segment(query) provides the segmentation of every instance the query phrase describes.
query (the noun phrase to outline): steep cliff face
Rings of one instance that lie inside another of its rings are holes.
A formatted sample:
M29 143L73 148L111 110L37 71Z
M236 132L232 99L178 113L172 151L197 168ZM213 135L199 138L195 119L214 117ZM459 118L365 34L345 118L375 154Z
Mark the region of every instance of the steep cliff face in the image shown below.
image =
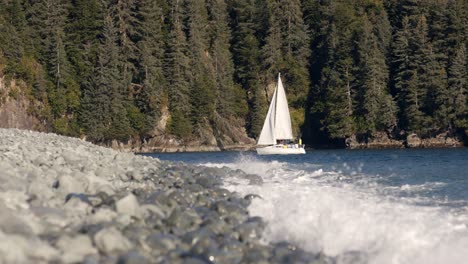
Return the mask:
M169 112L167 108L163 108L161 116L156 126L152 132L151 137L143 139L139 138L134 138L125 143L114 140L104 145L123 151L142 152L189 152L212 151L231 150L249 150L253 148L255 144L255 140L248 137L245 129L241 122L237 122L234 120L229 121L220 117L216 117L212 123L206 121L200 129L198 137L190 139L182 140L174 136L167 133L166 128L167 122L170 116Z
M31 101L25 94L24 84L15 80L8 81L2 76L0 76L0 128L15 128L41 131L45 131L45 125L38 120L35 116L31 114L33 109L31 109L33 106Z
M223 150L240 149L244 150L249 149L255 144L254 140L248 137L243 124L234 120L228 120L218 117L211 123L207 121L204 125L200 127L199 136L191 139L181 140L172 135L168 134L166 128L167 122L170 117L169 110L166 108L162 110L162 114L150 136L146 138L140 138L136 137L124 142L112 141L99 144L124 151L143 152L170 152L193 151L216 151ZM7 80L4 76L0 75L0 128L15 128L39 131L46 131L50 125L45 121L39 120L35 114L37 111L37 104L31 96L28 96L27 87L22 81L14 80Z

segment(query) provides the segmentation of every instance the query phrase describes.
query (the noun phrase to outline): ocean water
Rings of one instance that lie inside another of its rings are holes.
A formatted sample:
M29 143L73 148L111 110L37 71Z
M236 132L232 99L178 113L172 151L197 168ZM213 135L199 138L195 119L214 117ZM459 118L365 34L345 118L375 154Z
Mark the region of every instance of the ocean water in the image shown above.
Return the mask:
M255 193L263 199L255 199L249 209L251 215L263 217L269 223L264 235L266 241L291 241L312 252L320 252L336 258L338 263L425 263L468 263L468 149L460 149L442 149L356 150L310 150L306 155L288 156L259 156L252 152L231 152L150 154L163 160L182 161L191 164L220 167L225 166L260 175L265 183L261 185L251 185L234 178L225 180L225 188L243 195Z

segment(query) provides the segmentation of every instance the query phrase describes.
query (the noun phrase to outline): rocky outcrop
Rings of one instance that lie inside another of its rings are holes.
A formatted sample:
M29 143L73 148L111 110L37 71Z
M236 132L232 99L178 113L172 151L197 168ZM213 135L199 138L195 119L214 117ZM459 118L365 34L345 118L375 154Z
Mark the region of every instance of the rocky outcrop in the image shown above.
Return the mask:
M454 135L450 135L447 133L443 133L431 138L421 138L416 134L414 133L407 135L405 140L402 140L391 138L388 134L379 132L371 136L359 136L353 135L345 139L346 148L353 149L372 149L395 148L434 148L457 147L462 147L466 144L461 136Z
M400 140L393 139L388 136L388 134L379 132L372 136L366 137L359 137L359 138L355 135L347 138L345 142L347 148L354 149L373 149L394 148L401 148L405 147L404 142Z
M405 145L410 148L433 148L456 147L463 147L464 143L462 138L458 136L452 136L447 133L443 133L431 138L425 138L421 139L418 135L413 133L413 134L408 135L406 140Z
M242 142L238 143L232 143L228 144L224 143L218 144L215 140L215 144L202 144L199 140L187 141L180 140L168 135L159 136L147 139L133 139L125 143L114 140L112 142L101 145L110 147L114 149L126 152L148 153L161 152L171 153L178 152L202 152L238 150L243 151L254 149L255 141L251 139L245 143Z
M0 77L0 128L12 128L27 129L43 131L44 127L39 120L28 111L32 106L30 100L24 95L22 85L17 83L15 80L10 81L7 86L5 77Z
M161 118L156 127L151 134L152 136L144 139L138 138L134 138L125 143L116 141L117 140L102 144L121 151L145 153L160 152L204 152L230 150L250 150L254 148L255 144L255 140L248 137L245 128L239 121L233 120L231 122L217 115L212 124L207 121L199 130L199 137L189 140L182 140L166 133L166 126L169 113L167 109L163 109Z

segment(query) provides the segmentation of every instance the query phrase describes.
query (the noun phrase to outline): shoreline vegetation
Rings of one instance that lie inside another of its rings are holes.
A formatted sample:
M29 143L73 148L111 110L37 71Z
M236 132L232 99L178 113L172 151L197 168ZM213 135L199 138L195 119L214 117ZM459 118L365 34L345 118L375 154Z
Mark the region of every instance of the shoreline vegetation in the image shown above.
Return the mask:
M363 139L358 139L355 137L348 138L342 142L331 145L314 145L310 146L306 145L307 149L358 149L390 149L413 148L459 148L467 146L467 142L462 140L462 137L451 137L443 134L432 138L419 138L417 135L413 134L404 139L391 139L385 136L379 138ZM112 141L109 143L100 145L124 152L145 153L166 153L189 152L206 152L229 151L255 151L257 146L253 143L247 144L239 144L222 146L216 145L199 145L192 143L188 145L179 144L175 145L168 144L162 145L151 145L143 143L135 143L130 141L126 144L118 141Z
M468 2L464 0L441 0L435 1L405 0L328 1L306 0L183 0L179 1L163 0L52 0L48 1L0 0L0 127L12 127L51 132L68 136L84 138L91 142L128 142L136 138L135 148L142 141L145 148L166 150L223 149L232 146L253 144L260 133L274 89L276 77L280 72L288 99L294 136L301 137L306 145L316 148L322 146L355 148L386 147L433 147L467 145L468 131L468 11Z
M254 194L243 197L222 188L224 177L255 185L263 184L260 176L224 168L212 168L161 161L157 159L97 146L83 140L50 134L14 129L0 129L0 249L0 263L226 263L335 263L333 259L322 254L306 252L289 242L265 243L261 238L267 224L259 217L250 216L247 209L252 199L263 199Z

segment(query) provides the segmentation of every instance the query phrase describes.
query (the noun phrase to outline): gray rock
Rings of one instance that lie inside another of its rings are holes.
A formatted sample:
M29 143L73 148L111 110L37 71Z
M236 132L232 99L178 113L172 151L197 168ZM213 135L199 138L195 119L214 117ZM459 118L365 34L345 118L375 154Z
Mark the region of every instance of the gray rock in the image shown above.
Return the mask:
M118 252L124 252L129 250L133 248L132 244L127 238L123 236L121 232L114 227L110 227L101 230L94 235L94 242L100 251L106 254L110 254Z
M155 233L150 235L145 239L145 244L152 250L150 250L152 254L157 255L161 255L165 254L170 251L176 249L176 248L180 243L179 239L173 235L167 234Z
M81 182L69 175L62 175L58 180L58 188L61 192L65 194L65 195L71 193L81 193L85 192L85 188Z
M64 208L69 212L74 215L79 215L84 216L91 213L92 209L91 203L86 199L77 195L72 195L70 198L66 199L66 204L65 202Z
M27 190L28 194L33 195L35 195L38 199L43 200L48 200L52 198L55 194L53 190L53 188L51 188L52 184L45 181L40 181L42 182L35 182L35 184L32 184L28 185Z
M14 212L6 208L1 208L0 206L0 230L7 234L16 234L21 235L27 237L32 236L34 233L32 229L25 221L14 214Z
M197 227L202 221L201 219L195 211L191 210L187 210L183 212L180 208L175 208L167 219L166 221L169 226L178 228L189 231L192 230Z
M95 255L99 252L93 247L91 239L86 235L78 235L74 237L66 236L62 236L58 241L56 245L61 252L61 261L64 263L75 263L84 261L85 257L89 255Z
M64 159L68 164L76 166L77 165L81 162L81 157L74 151L67 149L65 149L62 154L62 156Z
M116 210L118 213L127 215L139 218L141 217L141 212L139 204L137 198L132 194L128 194L128 195L116 202Z
M308 263L332 263L321 261L328 258L318 257L297 248L292 249L288 244L262 245L260 241L265 224L261 218L255 217L249 218L247 207L253 199L260 198L254 194L243 197L221 187L224 180L247 182L251 184L262 184L262 177L225 168L213 168L197 167L181 163L172 163L95 146L82 140L26 131L0 129L0 179L3 183L0 187L0 204L7 203L10 210L0 210L0 263L147 263L279 263L289 262ZM348 255L349 260L359 259Z
M150 263L148 259L144 256L137 252L133 251L132 251L119 256L117 263L118 264L143 264Z
M143 173L141 171L137 170L128 170L125 175L131 180L142 181L144 177Z

